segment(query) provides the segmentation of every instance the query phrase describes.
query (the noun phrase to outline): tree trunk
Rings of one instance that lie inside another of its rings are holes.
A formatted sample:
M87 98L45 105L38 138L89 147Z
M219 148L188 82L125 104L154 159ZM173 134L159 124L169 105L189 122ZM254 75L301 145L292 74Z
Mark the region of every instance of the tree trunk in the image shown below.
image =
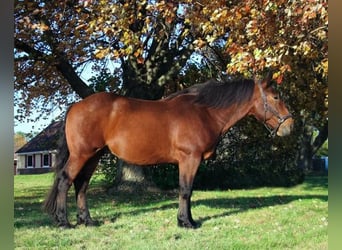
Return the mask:
M150 191L157 191L158 189L155 185L155 184L148 180L145 175L143 169L143 167L131 164L130 164L119 159L117 163L117 167L118 169L116 181L116 186L111 189L113 191L135 192Z
M304 131L303 135L301 139L301 143L299 155L298 164L299 168L303 169L304 170L311 170L313 161L312 158L312 143L311 145L312 137L312 131L309 129L305 128Z
M310 126L304 126L304 131L303 135L301 139L301 145L299 154L298 165L301 168L305 170L312 170L313 166L313 158L316 153L326 140L328 137L328 121L326 121L326 122L323 126L319 131L319 133L316 137L314 141L313 138L313 128Z
M127 163L121 160L120 159L117 166L118 170L116 178L116 187L113 188L120 191L125 191L136 192L146 190L156 190L156 186L152 181L148 180L143 171L143 167L132 164ZM157 84L153 82L147 85L145 82L139 82L140 77L139 72L136 68L129 63L129 62L125 62L124 67L124 73L123 77L124 83L124 87L126 90L126 96L142 99L153 100L160 99L164 92L164 87Z

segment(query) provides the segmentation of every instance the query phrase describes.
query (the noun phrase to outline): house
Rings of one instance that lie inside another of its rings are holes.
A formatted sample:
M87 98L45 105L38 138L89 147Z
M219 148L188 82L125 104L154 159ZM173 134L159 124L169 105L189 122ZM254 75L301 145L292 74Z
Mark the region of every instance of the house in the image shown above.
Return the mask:
M58 146L58 141L61 129L63 125L63 121L54 121L40 133L15 152L17 157L16 170L16 174L30 174L43 173L50 172L55 162Z

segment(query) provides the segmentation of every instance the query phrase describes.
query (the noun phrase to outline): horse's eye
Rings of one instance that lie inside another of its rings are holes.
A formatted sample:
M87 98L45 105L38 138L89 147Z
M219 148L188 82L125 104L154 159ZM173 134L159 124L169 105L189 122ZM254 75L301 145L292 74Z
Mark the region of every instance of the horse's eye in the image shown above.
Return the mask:
M278 100L279 98L278 94L277 96L276 94L273 98L275 99L273 100Z

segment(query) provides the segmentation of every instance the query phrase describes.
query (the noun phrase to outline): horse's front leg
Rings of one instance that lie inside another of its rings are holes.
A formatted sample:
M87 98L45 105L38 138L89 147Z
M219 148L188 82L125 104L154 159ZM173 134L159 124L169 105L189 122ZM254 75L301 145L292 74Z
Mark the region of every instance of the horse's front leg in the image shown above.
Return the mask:
M196 228L198 227L197 223L193 220L191 212L191 201L192 189L193 181L199 165L200 161L199 157L195 158L191 157L185 161L179 163L179 184L180 188L179 195L179 208L177 217L178 221L178 226L188 228Z
M188 228L197 228L197 223L193 220L191 212L191 198L192 192L191 187L180 185L179 202L179 207L177 219L178 221L178 226Z

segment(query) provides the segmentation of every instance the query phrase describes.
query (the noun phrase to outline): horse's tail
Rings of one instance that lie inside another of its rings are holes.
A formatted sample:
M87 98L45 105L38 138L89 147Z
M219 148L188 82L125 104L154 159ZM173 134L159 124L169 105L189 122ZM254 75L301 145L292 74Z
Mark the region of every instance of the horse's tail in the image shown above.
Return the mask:
M65 118L61 126L59 131L58 150L55 164L54 164L53 168L55 172L54 182L43 204L43 210L49 214L51 215L55 215L56 213L56 202L58 191L58 187L60 176L69 156L69 151L66 140L65 131ZM66 119L66 114L65 117Z

